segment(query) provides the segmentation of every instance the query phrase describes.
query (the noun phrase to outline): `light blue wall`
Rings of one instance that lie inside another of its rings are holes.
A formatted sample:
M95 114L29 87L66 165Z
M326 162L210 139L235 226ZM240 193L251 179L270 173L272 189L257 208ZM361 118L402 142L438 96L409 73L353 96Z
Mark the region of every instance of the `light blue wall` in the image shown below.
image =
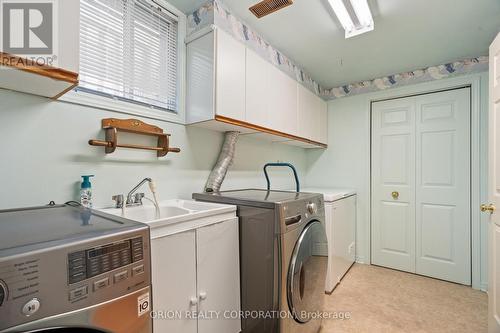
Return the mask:
M169 154L164 158L157 159L154 152L120 149L106 156L102 147L88 146L87 140L104 137L100 122L102 118L138 118L133 116L66 103L53 101L30 95L0 90L0 183L2 187L0 194L0 209L45 204L52 200L59 203L77 199L80 174L96 174L93 182L95 206L111 205L111 195L126 192L144 177L152 177L157 183L160 199L181 198L190 198L192 193L201 191L218 155L223 138L223 133L148 119L141 120L161 127L168 133L172 133L171 144L182 149L181 154ZM306 167L305 149L242 137L237 146L236 159L223 185L223 189L254 187L265 188L265 180L261 169L265 162L283 160L295 163L303 178ZM273 172L273 185L277 188L292 188L294 182L287 172ZM133 137L122 137L135 143L156 144L137 136Z
M52 200L60 203L77 199L80 174L96 174L93 181L95 206L110 206L112 194L124 193L144 177L153 177L157 183L160 199L179 198L190 198L191 193L201 191L208 175L218 155L224 134L208 130L146 119L141 120L162 127L168 133L172 133L172 145L180 147L183 152L158 159L150 152L119 149L115 154L105 155L102 148L88 146L87 141L92 138L103 138L103 133L100 129L100 119L109 117L128 118L133 116L73 104L51 101L40 97L0 90L0 185L0 209L45 204ZM303 183L308 186L355 188L358 192L357 252L360 260L369 263L369 138L370 120L367 106L372 98L381 97L379 92L344 98L329 102L329 148L325 150L307 150L282 144L243 137L238 144L235 162L230 171L222 189L253 187L265 188L265 181L261 169L264 163L277 160L293 162L298 169ZM480 284L475 287L485 289L487 281L487 221L481 221L480 272ZM436 85L453 84L457 79L447 79L388 91L384 93L400 95L435 89ZM487 74L482 73L481 77L482 129L487 128ZM289 189L295 185L288 172L274 172L272 178L276 188ZM486 161L487 144L486 130L481 133L481 161ZM486 200L486 164L481 165L482 201ZM124 136L126 140L138 139ZM138 141L145 144L154 142Z
M371 100L421 93L456 86L461 82L478 78L480 82L478 101L480 105L480 156L481 165L478 174L481 186L481 202L487 201L487 146L488 78L487 71L479 74L419 84L396 89L391 89L381 92L362 94L331 101L328 104L329 147L326 151L312 150L307 153L308 159L307 186L334 187L346 187L355 188L358 193L357 238L357 254L359 262L370 263L370 111L369 106ZM473 282L475 288L486 289L487 283L487 222L483 215L480 221L475 221L480 238L480 245L477 252L479 264L475 268L478 278ZM473 215L479 211L472 209Z
M308 167L307 180L308 186L354 188L357 192L357 229L356 252L360 262L369 263L368 251L369 241L366 237L366 231L368 227L369 215L369 189L366 185L370 183L369 174L369 160L370 148L368 144L370 118L365 106L366 100L366 95L358 95L328 102L328 149L324 151L315 150L308 152Z

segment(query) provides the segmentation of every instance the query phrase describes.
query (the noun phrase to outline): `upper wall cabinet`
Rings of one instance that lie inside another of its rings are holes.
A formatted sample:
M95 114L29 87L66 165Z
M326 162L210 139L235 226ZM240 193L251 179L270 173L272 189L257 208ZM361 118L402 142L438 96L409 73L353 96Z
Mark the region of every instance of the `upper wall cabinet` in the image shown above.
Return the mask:
M20 4L17 9L14 2L7 8L5 3L3 17L8 17L10 33L3 35L9 37L4 39L2 49L0 53L0 88L29 93L46 97L56 98L75 87L78 83L79 57L79 1L56 1L44 7L32 10L26 8L26 4ZM45 31L51 31L52 34L37 35L23 25L30 24L40 18L45 27ZM49 19L52 14L54 19ZM22 19L28 17L27 21Z
M270 114L270 123L273 129L278 131L296 136L298 136L297 125L297 82L277 68L271 65L268 78L269 86L268 93L265 97L268 102L268 107ZM253 110L247 110L247 114L253 112ZM302 137L306 139L313 139L309 137Z
M327 103L318 97L306 88L299 84L298 87L297 101L298 107L298 135L302 137L306 137L310 138L314 141L322 142L326 143L328 140L327 133L328 129L327 110Z
M216 54L215 90L216 96L216 114L227 117L234 119L244 119L245 115L245 53L246 51L244 46L224 32L220 31L217 33Z
M264 59L251 50L247 49L246 54L246 94L245 98L246 102L245 107L246 122L271 129L271 121L269 101L268 96L271 85L269 81L270 72L272 65L264 60Z
M247 134L259 135L274 140L311 148L326 147L326 103L286 74L222 30L216 28L210 32L192 38L187 45L187 90L186 115L187 123L222 131L235 130ZM303 103L300 94L302 90L307 91L310 101ZM307 119L307 129L299 122L303 119Z

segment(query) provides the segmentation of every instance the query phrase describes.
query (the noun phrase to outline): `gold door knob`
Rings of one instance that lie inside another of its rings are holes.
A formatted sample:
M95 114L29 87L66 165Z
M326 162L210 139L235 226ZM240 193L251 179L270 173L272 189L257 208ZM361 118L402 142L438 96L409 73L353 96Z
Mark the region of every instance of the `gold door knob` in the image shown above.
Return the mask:
M391 194L393 199L396 200L399 198L399 192L397 191L393 191Z
M493 204L483 204L480 206L480 210L483 212L490 212L488 213L493 214L495 212L496 208Z

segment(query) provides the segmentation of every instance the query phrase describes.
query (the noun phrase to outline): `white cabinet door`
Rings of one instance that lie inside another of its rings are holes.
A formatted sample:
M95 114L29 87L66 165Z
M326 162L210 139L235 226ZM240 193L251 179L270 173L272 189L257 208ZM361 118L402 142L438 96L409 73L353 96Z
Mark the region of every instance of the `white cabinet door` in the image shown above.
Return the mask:
M240 311L240 288L239 265L239 251L238 218L201 228L196 231L197 249L197 274L199 305L199 312L215 311L220 313L222 318L200 319L198 323L198 333L238 333L241 329L241 321L237 319L230 319L224 318L224 311Z
M311 136L307 139L310 139L317 142L320 142L321 134L321 125L322 127L320 116L321 118L321 102L320 98L313 94L313 98L312 102L313 102L311 111L312 131Z
M416 98L416 256L416 273L467 285L471 284L470 204L470 89L467 88L438 93L423 95Z
M268 98L269 90L269 83L268 76L271 65L265 60L253 51L247 48L246 61L246 122L268 128L270 127L269 116Z
M356 216L356 196L354 195L349 197L333 202L332 207L332 226L331 231L332 247L331 251L332 259L332 277L337 284L347 272L354 262L355 260L355 238Z
M298 136L304 138L322 143L327 143L327 128L328 124L327 115L327 104L318 96L300 84L297 84L297 110L298 118L297 129Z
M415 102L413 98L406 98L374 103L372 107L372 229L371 233L372 241L372 263L404 271L415 272L415 164L414 160L415 150L415 128L414 124L415 110ZM391 195L395 191L395 198Z
M238 120L245 120L245 66L246 49L244 45L220 29L217 29L216 54L216 114L222 116Z
M188 43L186 49L187 58L186 81L186 120L188 124L202 122L214 119L215 114L214 105L215 107L214 84L214 72L215 66L214 62L215 52L215 32L211 32Z
M312 139L314 135L314 128L316 124L315 117L316 119L316 110L315 95L301 84L297 84L298 124L297 123L298 131L298 136L308 139Z
M296 81L291 78L274 66L269 66L269 92L268 96L269 102L269 108L270 124L272 129L288 134L297 135L297 86Z
M319 100L319 133L318 142L326 144L328 143L328 107L326 102L324 101L319 97L317 97Z
M184 314L189 311L196 311L197 296L196 291L196 239L194 230L187 232L165 237L154 239L151 242L152 272L153 310L159 313L170 311L179 311ZM154 319L153 326L155 332L172 332L197 333L197 321L194 319L187 319L184 315L180 318L170 319Z
M500 207L500 99L500 35L499 33L490 47L489 54L490 59L489 74L489 97L490 101L489 108L489 160L488 164L489 170L489 201L486 205L490 204L499 209ZM489 283L488 287L489 305L488 316L490 333L496 333L500 332L500 214L498 211L490 212L489 239L489 247L488 251L489 263L488 267L489 273Z

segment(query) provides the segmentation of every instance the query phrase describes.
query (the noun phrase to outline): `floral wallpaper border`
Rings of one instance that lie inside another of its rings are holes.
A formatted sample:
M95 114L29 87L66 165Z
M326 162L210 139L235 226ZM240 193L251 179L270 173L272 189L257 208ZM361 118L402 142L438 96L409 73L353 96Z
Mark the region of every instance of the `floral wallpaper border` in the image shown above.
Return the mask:
M245 44L300 83L325 100L331 100L354 95L378 91L424 82L442 79L455 76L486 71L488 67L488 56L483 56L466 59L454 62L387 76L328 89L322 87L307 73L290 59L267 42L247 25L228 10L220 0L210 0L188 16L188 35L212 24L226 31Z
M327 100L331 100L354 95L385 90L391 88L399 87L418 83L432 81L460 75L475 73L488 70L488 56L481 56L462 60L450 63L402 73L387 76L371 80L354 83L334 88L323 90L321 96Z

